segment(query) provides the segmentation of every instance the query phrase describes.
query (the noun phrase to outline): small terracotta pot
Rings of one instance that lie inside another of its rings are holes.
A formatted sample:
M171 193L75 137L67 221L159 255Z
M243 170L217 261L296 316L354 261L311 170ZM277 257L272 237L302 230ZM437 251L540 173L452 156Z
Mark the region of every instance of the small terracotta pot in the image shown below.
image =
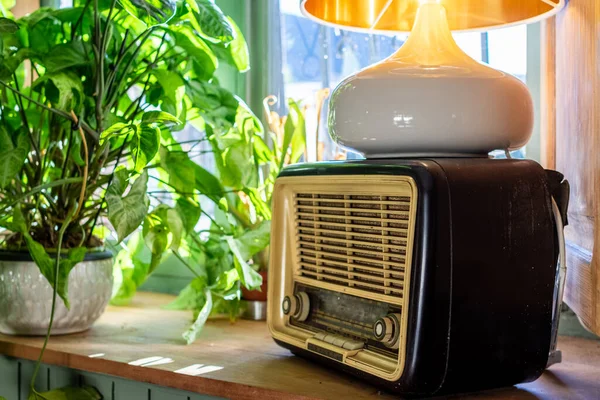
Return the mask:
M268 271L258 271L262 278L262 284L260 290L254 290L250 291L243 287L242 288L242 299L252 301L267 301L268 275Z

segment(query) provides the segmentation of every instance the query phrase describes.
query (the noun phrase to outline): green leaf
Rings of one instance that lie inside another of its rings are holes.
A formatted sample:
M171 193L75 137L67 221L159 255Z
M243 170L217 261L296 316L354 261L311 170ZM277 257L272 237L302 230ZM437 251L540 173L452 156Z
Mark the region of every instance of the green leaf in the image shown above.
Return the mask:
M167 210L167 222L170 232L172 236L171 239L170 248L176 252L179 248L183 232L183 222L178 212L174 209L171 208Z
M82 156L81 147L82 143L81 141L81 137L78 135L72 135L72 138L73 142L71 151L69 155L74 162L79 166L82 167L85 165L85 161Z
M154 227L148 230L148 232L144 234L144 239L146 244L150 249L152 254L151 261L149 269L148 274L150 274L157 268L161 261L163 253L165 252L168 246L168 232L165 226L161 224Z
M182 103L185 93L185 84L183 78L176 72L168 70L159 69L152 72L155 77L162 88L164 93L163 103L167 102L174 107L178 116L181 112L182 108Z
M291 150L290 163L297 163L304 152L306 147L306 129L304 116L298 104L294 101L290 99L288 102L289 110L289 114L284 127L284 132L288 127L287 121L291 120L293 124L293 132L291 142Z
M224 195L224 189L221 184L218 178L214 175L208 171L192 161L191 167L193 167L195 180L195 187L199 192L212 200L217 204Z
M239 276L238 270L234 268L228 271L225 271L220 274L215 283L210 289L216 292L227 292L231 290L240 279Z
M119 0L119 2L128 13L148 26L167 23L174 15L176 10L176 1L172 0Z
M62 255L59 264L57 293L64 303L67 309L70 309L70 303L68 299L68 280L70 273L75 266L84 259L86 252L86 248L76 248L70 250L66 258ZM42 245L35 241L30 235L26 234L25 238L30 254L49 283L54 289L54 282L56 271L56 261L50 257Z
M247 289L252 290L259 289L262 283L262 277L247 263L247 259L238 246L238 244L234 238L229 235L226 240L234 257L234 263L240 277L241 282Z
M137 288L145 282L149 274L151 258L151 253L144 243L142 232L137 231L130 236L124 249L119 252L115 261L115 274L120 276L121 283L115 291L114 289L115 294L111 300L111 304L118 305L125 305L129 303L135 294Z
M271 221L262 221L258 226L247 231L242 235L236 238L235 241L238 248L243 259L248 260L253 256L267 247L270 241Z
M159 124L168 125L172 124L179 125L183 123L180 120L174 116L166 112L162 111L148 111L143 114L142 118L142 122L146 124Z
M234 34L233 29L226 17L213 0L198 0L194 1L188 1L193 15L195 19L194 27L202 37L211 41L222 42L231 42L234 38Z
M149 273L152 273L160 263L163 253L169 248L177 252L181 241L183 230L183 223L178 212L174 209L164 204L162 204L157 207L145 218L143 228L143 234L146 245L151 249L152 256Z
M40 271L48 281L52 287L54 286L55 272L56 263L48 254L43 246L39 243L34 240L27 231L21 231L24 237L30 254L32 258L38 267Z
M10 137L4 128L5 127L0 126L0 188L3 189L13 180L19 171L24 167L24 163L30 148L30 142L24 129L19 130L17 138L17 146L15 147Z
M198 38L193 30L186 26L181 26L179 27L172 27L170 32L175 39L176 46L180 47L184 52L185 55L192 61L194 71L200 80L207 81L212 77L218 65L218 61L215 55L207 44L199 38Z
M194 80L187 83L186 92L190 98L195 107L199 109L204 119L216 126L230 125L234 125L240 102L237 97L227 90L212 83L198 81Z
M70 304L68 300L68 278L73 268L84 259L87 249L83 247L77 247L69 250L66 258L62 257L61 256L59 268L59 274L57 288L57 293L63 300L67 308L70 308Z
M256 161L260 164L267 164L274 160L275 156L273 152L260 136L256 135L253 139L254 150L254 154Z
M20 232L23 236L30 254L42 274L53 288L56 274L56 260L51 257L43 246L32 238L28 231L24 218L18 205L13 212L13 222L10 228L16 232ZM86 252L85 248L80 247L69 250L66 257L61 255L58 269L58 280L56 289L58 294L68 309L70 308L70 304L68 300L68 278L72 269L80 262L84 259Z
M138 172L142 171L154 157L158 153L160 142L160 129L157 127L153 127L149 125L143 124L138 126L130 144L132 155L135 165L134 169Z
M197 164L190 160L186 153L178 152L171 152L166 147L162 146L160 150L161 156L161 168L165 170L169 176L169 184L173 186L179 193L188 193L195 188L201 193L208 197L217 204L223 195L224 190L219 180L212 174Z
M215 140L211 141L215 155L215 160L219 171L219 175L224 185L239 190L248 187L256 188L259 184L259 171L255 164L253 147L251 142L246 142L240 139L236 142L228 145L224 150L220 150L220 146L215 146Z
M190 168L190 163L192 162L186 154L179 152L172 152L166 146L161 146L159 151L160 153L160 161L162 169L168 173L169 185L173 186L178 193L189 193L195 185L195 177L193 168Z
M233 40L226 45L228 51L233 65L237 68L239 72L245 72L250 69L249 54L248 46L240 29L235 23L232 18L228 17L227 16L227 20L233 29Z
M30 400L37 400L41 399L46 400L100 400L103 398L95 388L88 386L84 386L82 387L65 387L41 393L31 392L28 398Z
M16 32L19 30L19 26L17 23L10 19L1 17L0 20L0 35L3 34L11 34Z
M177 298L170 303L163 307L164 309L175 310L192 310L201 309L206 300L205 298L204 291L207 285L206 277L197 277L192 280L192 282L182 289Z
M58 72L54 73L49 73L36 80L31 87L39 91L40 84L44 83L44 88L46 97L54 107L58 108L65 111L70 111L82 104L84 97L84 91L81 79L72 72Z
M247 141L251 138L251 134L262 134L264 130L263 126L258 118L251 110L248 105L244 103L242 99L238 99L238 107L236 111L235 122L237 129L244 133Z
M16 0L0 0L0 15L4 16L5 17L12 14L10 14L10 10L15 6L16 2Z
M146 194L147 188L148 175L146 170L136 179L127 195L123 196L128 184L127 179L129 174L125 169L121 169L116 172L112 182L106 193L106 200L108 207L108 219L116 230L119 243L141 225L147 213L149 204L149 200Z
M118 122L103 131L100 136L100 140L101 142L115 136L124 136L136 132L137 128L135 124Z
M201 208L199 204L192 200L186 197L178 197L176 204L175 209L179 214L183 224L183 228L185 232L190 233L194 231L195 227L199 220L201 215Z
M12 222L6 227L14 232L18 232L24 234L28 234L28 229L26 221L23 215L19 204L14 206L13 211Z
M211 312L212 308L212 297L211 293L209 289L205 289L204 292L205 302L197 317L195 321L182 335L186 341L188 345L192 343L196 340L197 336L200 332L204 326Z
M255 208L257 213L263 218L267 220L271 220L271 210L270 205L264 200L261 192L257 189L252 188L248 188L244 190L250 199L252 204Z
M51 49L42 59L42 63L46 68L47 72L56 72L68 68L90 64L86 56L82 41L78 40L74 40L67 43L61 43Z
M13 73L17 71L19 66L23 63L24 60L31 58L37 54L32 49L28 48L21 48L16 51L16 53L12 54L7 57L0 57L0 79L11 79ZM9 47L6 42L6 38L4 38L0 43L4 43L5 47Z

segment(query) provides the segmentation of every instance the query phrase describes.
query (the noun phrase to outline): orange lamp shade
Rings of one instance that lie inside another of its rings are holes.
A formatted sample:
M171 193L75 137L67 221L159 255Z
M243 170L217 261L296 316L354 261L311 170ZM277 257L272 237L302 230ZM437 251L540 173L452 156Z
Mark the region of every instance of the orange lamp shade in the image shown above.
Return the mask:
M410 32L414 22L420 1L416 0L302 0L302 7L303 13L319 22L345 29L373 31ZM460 31L479 30L502 27L524 23L529 23L544 19L558 12L565 4L565 0L437 0L446 9L449 27L453 31Z

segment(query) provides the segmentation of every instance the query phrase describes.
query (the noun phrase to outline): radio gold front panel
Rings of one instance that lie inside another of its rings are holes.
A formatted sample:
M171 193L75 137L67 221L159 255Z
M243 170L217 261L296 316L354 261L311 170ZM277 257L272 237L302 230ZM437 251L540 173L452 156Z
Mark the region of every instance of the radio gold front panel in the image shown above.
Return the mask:
M402 375L405 359L408 306L417 199L418 194L414 180L410 176L349 175L330 177L281 177L275 183L271 264L269 326L275 339L318 354L387 380L396 381Z

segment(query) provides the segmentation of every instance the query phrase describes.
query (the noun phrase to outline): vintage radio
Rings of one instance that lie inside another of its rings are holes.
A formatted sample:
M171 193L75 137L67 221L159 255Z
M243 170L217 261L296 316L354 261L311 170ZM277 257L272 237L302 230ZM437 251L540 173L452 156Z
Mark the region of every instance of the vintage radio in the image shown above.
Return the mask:
M273 202L268 324L275 341L300 356L315 359L368 380L389 391L418 396L469 391L498 387L534 380L542 373L548 363L556 322L558 237L552 198L557 198L560 209L566 207L565 188L560 174L545 170L533 161L478 158L425 158L421 159L371 160L308 164L288 167L276 180Z

